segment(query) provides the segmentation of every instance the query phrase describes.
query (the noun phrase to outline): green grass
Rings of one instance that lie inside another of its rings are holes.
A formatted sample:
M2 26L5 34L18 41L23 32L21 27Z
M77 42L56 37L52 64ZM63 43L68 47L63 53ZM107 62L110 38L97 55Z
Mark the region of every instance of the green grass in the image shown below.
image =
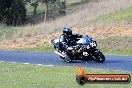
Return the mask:
M78 85L76 81L77 67L63 67L59 66L53 67L42 66L32 65L12 64L8 63L0 63L0 88L83 88L81 87L86 88L130 88L132 87L132 83L128 84L87 84L83 86ZM107 70L90 69L86 69L87 73L90 74L130 74L130 72L117 71Z
M89 22L94 23L103 23L104 24L111 23L124 20L124 21L127 20L132 20L132 7L126 9L122 9L119 11L114 12L106 15L100 16L97 17L89 21Z
M119 36L116 36L112 37L108 37L104 39L97 40L99 50L100 48L102 52L106 54L111 54L124 55L128 55L132 56L132 37L125 36L123 37Z
M14 37L15 35L16 32L17 34L18 27L7 26L5 25L0 24L0 39L2 40L6 39L10 39Z
M106 54L110 54L119 55L127 55L132 56L132 48L130 49L118 50L113 50L101 49L102 52Z

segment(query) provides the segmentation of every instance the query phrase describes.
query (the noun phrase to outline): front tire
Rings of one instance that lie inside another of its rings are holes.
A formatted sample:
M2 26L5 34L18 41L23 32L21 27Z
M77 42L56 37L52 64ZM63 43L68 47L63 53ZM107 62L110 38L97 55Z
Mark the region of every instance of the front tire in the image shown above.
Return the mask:
M103 63L105 61L105 57L102 53L102 52L99 51L96 55L95 58L97 59L95 61L98 63Z

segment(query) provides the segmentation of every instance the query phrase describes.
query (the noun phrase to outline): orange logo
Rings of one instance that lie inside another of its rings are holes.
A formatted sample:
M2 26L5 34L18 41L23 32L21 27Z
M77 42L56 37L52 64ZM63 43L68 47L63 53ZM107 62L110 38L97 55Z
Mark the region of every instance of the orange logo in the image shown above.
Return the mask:
M78 84L83 85L87 83L130 83L131 79L130 75L128 74L87 74L85 73L85 69L83 67L79 67L78 70L78 74L76 76L76 80Z

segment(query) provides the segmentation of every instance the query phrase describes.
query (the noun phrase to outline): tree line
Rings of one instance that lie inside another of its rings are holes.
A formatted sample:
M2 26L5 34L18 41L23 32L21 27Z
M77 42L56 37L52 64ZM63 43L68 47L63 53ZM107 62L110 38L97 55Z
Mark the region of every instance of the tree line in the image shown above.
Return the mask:
M30 4L34 9L34 14L35 16L37 12L37 8L39 4L37 3L43 3L45 5L46 9L44 13L45 17L45 20L51 17L53 17L53 18L60 15L65 15L66 13L66 1L64 0L0 0L0 23L6 23L8 25L14 25L12 26L20 25L24 24L24 23L26 20L26 15L27 17L26 10L27 12L26 5L26 4Z

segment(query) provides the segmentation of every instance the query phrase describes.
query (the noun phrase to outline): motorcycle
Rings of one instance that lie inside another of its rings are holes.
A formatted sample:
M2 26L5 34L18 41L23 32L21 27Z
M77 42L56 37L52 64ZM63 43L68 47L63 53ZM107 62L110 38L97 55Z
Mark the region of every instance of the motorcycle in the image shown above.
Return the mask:
M78 38L78 40L76 41L74 46L70 46L66 47L66 49L59 48L63 45L62 44L60 41L60 37L59 39L52 39L51 42L53 45L56 50L57 48L57 51L54 51L56 54L60 56L60 58L64 60L68 63L72 62L74 60L90 61L94 61L98 63L103 63L105 61L105 57L99 49L97 49L97 45L96 41L92 38L86 35L83 35L82 38Z

